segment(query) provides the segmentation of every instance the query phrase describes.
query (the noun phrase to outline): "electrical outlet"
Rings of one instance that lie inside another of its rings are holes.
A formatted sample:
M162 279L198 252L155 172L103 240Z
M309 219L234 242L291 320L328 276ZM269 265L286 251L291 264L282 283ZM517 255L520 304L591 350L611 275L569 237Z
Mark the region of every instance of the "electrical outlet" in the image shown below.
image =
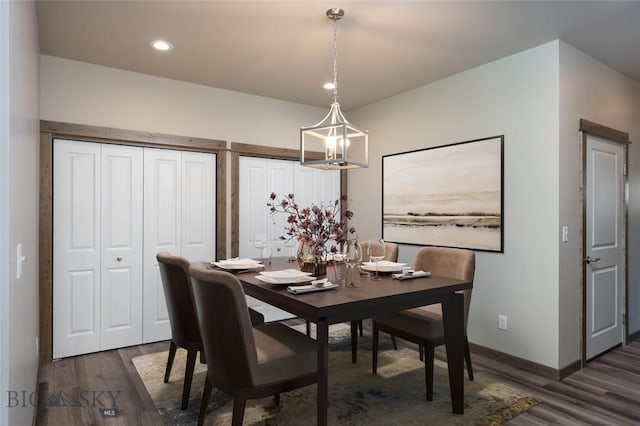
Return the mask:
M502 330L507 330L507 316L505 315L498 315L498 328Z

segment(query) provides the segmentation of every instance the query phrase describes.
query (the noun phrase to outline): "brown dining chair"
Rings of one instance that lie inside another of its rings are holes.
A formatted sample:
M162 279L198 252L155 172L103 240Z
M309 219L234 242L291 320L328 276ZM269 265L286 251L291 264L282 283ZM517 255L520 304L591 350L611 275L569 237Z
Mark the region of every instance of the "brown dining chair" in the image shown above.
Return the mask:
M422 307L378 316L373 319L373 339L372 370L375 375L377 371L378 344L379 332L382 331L417 344L420 348L421 356L424 349L425 372L427 400L432 401L433 395L434 351L437 346L444 344L444 334L441 304L435 304ZM424 247L417 252L413 269L418 270L430 271L433 275L442 276L473 282L475 270L475 253L468 250L438 247ZM464 296L464 344L465 358L469 379L473 381L473 372L471 362L469 346L466 332L472 289L460 291Z
M168 382L178 346L187 350L187 357L181 405L183 411L187 408L195 363L198 351L200 351L200 363L206 362L203 352L203 346L198 325L192 294L190 276L188 271L190 264L189 260L183 257L171 255L167 252L159 252L156 256L160 271L172 334L168 358L165 372L164 383Z
M243 288L237 277L227 272L211 270L200 264L193 264L189 270L191 277L198 320L208 361L207 374L201 404L198 425L203 425L210 396L214 386L233 397L232 425L242 426L246 401L273 395L275 404L279 404L280 393L317 383L317 350L316 341L308 336L280 323L268 323L252 327Z
M385 256L384 260L394 262L398 261L399 246L395 243L385 242ZM369 241L365 241L360 243L362 254L362 261L365 262L370 260L367 254L369 245ZM357 323L358 329L360 336L363 336L363 321L359 320ZM392 335L392 342L394 349L397 349L397 344L395 339ZM352 359L355 364L358 355L354 352L352 355ZM352 321L352 336L355 332L355 325ZM375 241L371 243L378 246L382 243ZM354 346L351 351L357 351Z

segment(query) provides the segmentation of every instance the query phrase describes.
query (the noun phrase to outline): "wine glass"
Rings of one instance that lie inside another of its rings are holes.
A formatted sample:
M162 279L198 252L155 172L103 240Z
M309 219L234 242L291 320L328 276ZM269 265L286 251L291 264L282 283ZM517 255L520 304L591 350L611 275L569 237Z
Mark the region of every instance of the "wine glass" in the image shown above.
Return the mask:
M265 249L268 245L267 242L267 237L266 233L256 233L254 237L254 242L253 240L254 246L255 248L260 250L260 260L264 265Z
M297 244L297 240L293 238L290 239L284 242L284 246L288 248L288 261L291 262L296 261L296 258L293 253L293 249L296 245Z
M367 250L368 250L369 260L375 262L375 275L373 280L380 280L378 268L379 270L378 262L384 259L386 255L385 248L385 243L383 239L376 240L370 239Z
M353 280L353 275L354 271L359 265L362 260L362 249L360 245L357 240L350 240L345 243L343 251L345 261L347 270L346 277L346 287L356 287L356 286Z

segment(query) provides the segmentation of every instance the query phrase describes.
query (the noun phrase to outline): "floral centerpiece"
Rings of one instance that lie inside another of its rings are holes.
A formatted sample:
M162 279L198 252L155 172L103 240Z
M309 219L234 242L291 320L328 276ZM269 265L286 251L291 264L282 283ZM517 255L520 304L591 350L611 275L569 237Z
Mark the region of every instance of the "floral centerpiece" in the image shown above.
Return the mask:
M337 251L337 246L344 244L350 234L355 234L355 229L348 226L348 220L352 219L354 213L346 208L340 215L340 201L347 200L344 196L326 206L322 204L320 206L313 204L307 207L301 207L296 203L294 194L288 194L284 197L279 197L276 193L271 193L267 205L272 215L283 213L288 215L285 235L278 237L285 242L295 239L299 242L298 259L301 269L319 275L326 273L326 262L328 253ZM336 243L327 249L327 243L332 241Z

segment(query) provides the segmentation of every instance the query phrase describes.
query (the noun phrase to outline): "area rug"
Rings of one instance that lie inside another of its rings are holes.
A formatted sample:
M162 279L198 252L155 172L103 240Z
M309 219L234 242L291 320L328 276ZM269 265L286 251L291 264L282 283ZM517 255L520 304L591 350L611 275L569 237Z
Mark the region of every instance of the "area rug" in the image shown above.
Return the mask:
M500 425L537 404L538 400L516 389L490 379L480 371L475 372L475 381L465 380L465 415L452 415L446 364L437 360L435 365L433 402L426 401L424 367L414 350L406 349L392 350L388 344L379 353L378 375L371 374L371 351L363 348L359 351L358 364L351 364L350 344L344 342L349 330L330 328L329 384L330 405L328 415L330 425L423 425L427 424L458 425ZM196 425L206 370L206 365L197 363L192 386L188 410L179 409L181 399L186 351L178 350L169 383L163 383L168 351L133 358L133 362L165 425ZM316 385L281 394L280 406L274 406L272 397L249 401L246 406L244 425L311 425L316 423ZM210 400L205 425L231 425L232 401L230 397L214 389ZM364 338L359 346L365 346L368 339Z

